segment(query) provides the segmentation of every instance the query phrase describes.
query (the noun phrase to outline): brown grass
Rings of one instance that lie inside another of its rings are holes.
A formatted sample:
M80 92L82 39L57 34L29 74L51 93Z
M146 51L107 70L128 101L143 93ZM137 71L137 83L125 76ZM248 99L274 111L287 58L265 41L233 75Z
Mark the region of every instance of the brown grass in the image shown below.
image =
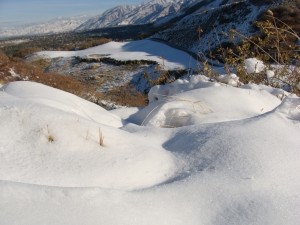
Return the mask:
M299 35L300 33L300 22L299 24L300 18L300 1L298 0L291 4L292 3L289 4L287 3L279 6L273 9L272 8L273 15L274 17L280 19L278 20L282 21L288 25ZM262 17L261 20L266 20L270 19L270 18L266 12ZM279 26L282 24L278 23L277 25Z
M106 95L109 100L116 103L116 104L125 106L134 107L138 107L147 105L147 97L146 95L139 92L132 86L128 84L128 85L117 87L114 89L107 92Z
M100 104L101 100L107 100L115 103L119 105L136 107L143 106L147 105L147 96L135 90L135 88L129 84L121 87L118 87L105 93L101 93L97 92L98 85L90 84L85 81L81 81L71 76L67 76L61 75L54 73L44 73L42 69L47 62L42 60L33 64L28 64L23 60L19 58L9 58L4 54L0 52L0 82L5 84L6 83L14 81L26 81L24 80L32 81L44 84L76 95L97 104ZM10 72L11 69L20 76L16 77L12 76Z
M85 90L85 86L79 81L69 76L64 76L53 73L45 73L37 66L25 63L23 60L16 58L9 59L7 56L0 52L0 80L3 83L7 83L13 81L23 81L27 80L29 81L33 81L63 90L80 96L84 95ZM13 70L13 71L20 76L12 76L9 70Z

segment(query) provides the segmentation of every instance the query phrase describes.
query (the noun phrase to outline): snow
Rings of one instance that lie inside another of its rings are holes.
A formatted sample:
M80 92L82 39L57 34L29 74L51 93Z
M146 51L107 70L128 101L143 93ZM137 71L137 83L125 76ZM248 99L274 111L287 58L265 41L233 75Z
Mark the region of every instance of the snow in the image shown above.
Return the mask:
M19 78L21 77L16 73L15 72L12 68L9 70L9 74L10 73L12 77Z
M222 85L218 83L210 82L205 77L201 76L194 76L190 79L180 79L168 85L154 87L150 90L148 98L150 102L148 106L136 113L131 118L135 123L149 126L162 127L179 127L196 124L221 122L244 119L254 117L270 111L280 104L280 100L266 91L252 90Z
M197 68L197 61L193 58L187 53L177 49L171 47L162 43L158 42L148 39L143 40L124 42L111 42L98 46L79 51L44 51L36 53L37 57L49 58L68 57L72 57L76 56L83 57L108 57L123 61L130 60L150 60L155 61L161 65L162 69L169 70L178 69L193 68Z
M246 72L249 74L254 73L259 73L263 71L264 71L265 67L266 67L262 61L255 58L250 58L246 59L244 63L245 63Z
M219 49L220 45L233 41L229 37L229 31L233 29L246 36L250 36L253 35L253 29L251 29L253 21L257 21L262 13L269 9L276 7L282 3L282 1L263 1L262 4L257 4L256 2L243 0L238 1L228 0L213 0L209 1L196 1L197 4L193 7L189 7L190 11L185 14L185 10L179 11L178 16L174 23L166 29L162 30L152 36L155 38L162 39L172 44L179 46L192 52L198 55L203 53L208 55L212 49ZM203 31L200 37L195 31L199 30L199 26ZM182 11L183 15L179 16ZM232 44L235 44L234 40Z
M182 13L183 9L191 6L198 1L194 0L148 0L150 1L145 1L140 4L132 5L122 5L109 9L102 14L90 19L76 28L76 31L82 31L102 28L103 27L113 27L123 25L129 25L148 24L155 23L161 20L165 23L175 16Z
M185 78L168 85L153 87L149 93L150 103L146 108L121 108L111 111L106 111L100 107L65 92L39 84L26 81L13 82L0 87L0 221L4 224L21 224L25 225L54 224L72 225L76 224L129 225L182 225L186 224L193 225L253 224L260 225L296 225L300 220L300 151L300 98L294 95L289 95L282 101L277 96L281 91L261 85L245 85L238 88L212 81L200 75ZM99 146L99 127L104 137L104 146ZM49 136L53 136L53 141L49 141Z

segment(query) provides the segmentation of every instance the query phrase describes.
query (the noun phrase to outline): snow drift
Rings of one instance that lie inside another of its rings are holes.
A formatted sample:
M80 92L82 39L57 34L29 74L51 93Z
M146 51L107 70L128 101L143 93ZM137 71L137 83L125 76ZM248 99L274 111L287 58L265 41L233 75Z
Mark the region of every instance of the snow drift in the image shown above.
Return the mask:
M266 225L297 224L300 219L300 177L299 172L300 150L300 99L295 96L289 96L282 102L268 88L249 85L244 88L236 88L209 81L200 76L179 81L173 84L153 88L149 95L152 99L148 107L134 113L125 120L117 116L128 115L128 109L107 112L99 107L69 94L43 85L30 82L15 82L1 87L0 92L0 221L4 224L121 224L199 225L248 224ZM180 123L176 128L162 128L164 124L155 125L154 121L167 121L172 114L180 115L183 110L189 111L189 122ZM207 110L203 113L193 113L192 108L182 102L183 98L189 101L201 101ZM103 133L105 146L100 146L98 142L99 127ZM55 141L49 142L47 135L53 135Z

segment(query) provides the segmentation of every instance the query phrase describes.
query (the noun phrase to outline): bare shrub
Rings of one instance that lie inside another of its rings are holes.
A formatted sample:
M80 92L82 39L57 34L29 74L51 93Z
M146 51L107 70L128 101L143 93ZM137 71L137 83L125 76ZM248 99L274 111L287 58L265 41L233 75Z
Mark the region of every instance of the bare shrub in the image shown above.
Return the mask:
M288 86L289 91L296 93L298 92L298 88L296 87L300 81L300 77L297 71L299 71L300 49L299 43L300 39L297 33L289 25L275 17L270 9L265 17L269 19L256 22L256 26L260 29L260 35L249 37L235 30L230 30L230 36L235 44L232 47L222 48L218 51L226 51L223 59L226 65L233 68L240 78L241 82L246 83L252 82L257 83L261 83L277 87L279 83L281 83ZM256 58L262 60L266 66L266 70L259 73L251 74L247 73L244 63L247 58ZM278 65L281 69L276 71L273 77L269 78L266 71L271 69L272 65ZM290 71L290 65L294 65L294 72Z

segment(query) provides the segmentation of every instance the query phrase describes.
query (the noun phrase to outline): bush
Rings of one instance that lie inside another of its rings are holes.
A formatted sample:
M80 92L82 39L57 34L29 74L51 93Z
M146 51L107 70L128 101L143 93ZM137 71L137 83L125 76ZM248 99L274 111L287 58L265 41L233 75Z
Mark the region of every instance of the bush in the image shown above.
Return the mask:
M255 23L260 31L260 35L248 37L235 30L230 30L230 35L234 43L240 43L233 46L234 47L221 48L223 59L228 68L233 68L240 78L241 82L246 83L252 82L257 83L262 83L276 87L284 85L290 92L299 93L299 89L297 87L300 81L299 67L300 57L300 39L297 33L289 25L275 17L269 9L267 19ZM265 70L259 73L251 74L247 73L245 66L245 60L248 58L256 58L263 61L266 66ZM272 77L268 76L267 70L274 70L274 66L271 65L277 65L277 69ZM294 65L293 69L291 69L290 65Z

